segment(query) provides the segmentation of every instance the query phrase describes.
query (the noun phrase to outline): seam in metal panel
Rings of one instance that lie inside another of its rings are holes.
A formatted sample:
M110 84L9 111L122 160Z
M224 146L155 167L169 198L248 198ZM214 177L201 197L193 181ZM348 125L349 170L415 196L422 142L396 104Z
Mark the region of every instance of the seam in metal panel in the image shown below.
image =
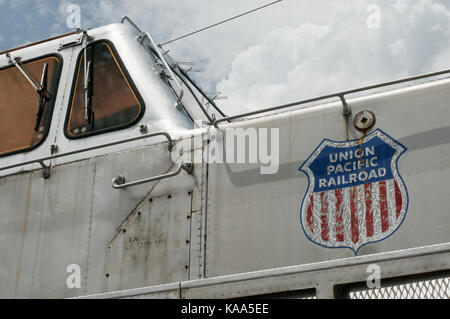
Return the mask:
M31 196L31 192L32 180L33 174L29 174L29 181L27 195L26 209L23 227L22 234L22 236L20 252L18 263L16 271L16 276L14 293L14 297L15 299L17 295L17 291L19 287L20 276L22 271L21 267L26 236L28 221L29 212Z
M89 265L91 240L92 224L93 220L94 208L95 186L96 176L96 166L97 162L95 158L94 159L94 168L92 186L92 190L90 206L90 215L88 231L87 248L87 256L85 268L85 292L87 295L88 287Z
M210 142L208 142L206 146L202 148L207 150L207 160L205 164L206 168L205 183L205 206L204 213L205 211L204 222L205 220L204 226L201 227L204 229L203 241L204 240L203 264L203 278L207 277L207 263L206 265L207 259L207 236L208 230L207 232L208 220L209 216L208 215L208 210L209 200L208 202L209 194L209 152ZM210 141L209 133L209 129L207 133L208 135L208 141ZM202 142L204 145L204 140L202 137Z

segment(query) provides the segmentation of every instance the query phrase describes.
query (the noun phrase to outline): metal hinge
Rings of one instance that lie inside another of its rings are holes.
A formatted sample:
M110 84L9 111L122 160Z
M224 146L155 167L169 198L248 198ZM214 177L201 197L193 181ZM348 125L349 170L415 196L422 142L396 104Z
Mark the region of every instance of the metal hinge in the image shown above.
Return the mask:
M65 43L61 43L58 49L58 51L59 51L72 47L80 45L84 44L83 43L84 38L86 37L88 41L93 41L94 39L94 37L88 35L86 30L77 30L77 35L75 39L75 40Z

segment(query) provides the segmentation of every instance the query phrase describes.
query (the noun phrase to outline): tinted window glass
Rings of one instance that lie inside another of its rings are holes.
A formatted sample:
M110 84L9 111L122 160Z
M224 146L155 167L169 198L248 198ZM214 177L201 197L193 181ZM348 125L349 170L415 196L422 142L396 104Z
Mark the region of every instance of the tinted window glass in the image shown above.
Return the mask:
M105 42L98 42L89 46L86 51L86 57L87 64L85 64L85 55L83 51L78 60L70 110L66 126L66 135L73 138L86 136L126 126L135 123L142 113L143 109L142 101L137 96L125 74L110 44ZM91 82L90 89L85 90L85 73ZM84 94L87 90L88 94Z
M42 116L38 122L37 117L40 95L34 89L17 67L12 66L5 69L0 70L0 156L27 150L36 146L45 139L49 129L53 107L59 76L59 72L57 72L60 61L57 57L48 57L29 62L21 63L21 67L29 76L35 84L40 84L45 62L48 63L47 82L47 92L45 102L41 104L43 108Z

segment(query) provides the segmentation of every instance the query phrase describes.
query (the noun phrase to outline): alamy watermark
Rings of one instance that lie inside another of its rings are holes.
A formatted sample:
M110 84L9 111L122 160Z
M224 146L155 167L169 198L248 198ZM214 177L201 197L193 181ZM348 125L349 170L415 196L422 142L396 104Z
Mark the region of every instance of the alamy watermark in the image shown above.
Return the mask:
M236 163L243 164L260 164L260 171L261 175L276 174L279 169L280 139L279 128L251 128L231 128L221 129L211 128L209 136L209 143L205 152L190 152L190 150L202 149L203 142L203 138L201 134L194 135L193 140L187 139L176 144L175 148L172 152L172 160L176 163L187 162L200 163L207 162L205 163L232 164Z
M79 5L75 4L69 4L66 9L66 13L68 14L66 21L66 24L69 29L80 29L81 27L81 9Z
M369 289L377 289L381 288L381 269L379 265L375 264L371 264L367 267L366 271L369 275L366 282Z
M81 288L81 270L79 265L75 264L71 264L66 267L66 272L70 274L66 277L66 284L69 289L80 288Z
M381 8L379 5L375 4L370 4L367 8L367 13L369 14L366 21L366 24L369 29L380 29L381 27Z

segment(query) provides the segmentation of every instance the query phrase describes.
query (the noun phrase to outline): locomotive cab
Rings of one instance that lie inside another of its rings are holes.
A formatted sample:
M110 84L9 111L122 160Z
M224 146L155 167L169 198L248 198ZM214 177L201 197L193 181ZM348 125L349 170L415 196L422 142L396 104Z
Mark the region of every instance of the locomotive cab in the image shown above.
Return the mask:
M212 112L208 113L204 107L210 101L216 107L215 103L201 91L185 70L181 69L168 55L152 44L153 40L131 25L120 23L85 31L80 30L73 33L0 53L0 109L2 116L0 127L0 175L35 169L40 166L33 163L8 169L3 168L60 153L66 153L149 132L193 129L196 125L194 119L199 122L209 120ZM60 158L51 164L63 163L117 150L113 148Z

